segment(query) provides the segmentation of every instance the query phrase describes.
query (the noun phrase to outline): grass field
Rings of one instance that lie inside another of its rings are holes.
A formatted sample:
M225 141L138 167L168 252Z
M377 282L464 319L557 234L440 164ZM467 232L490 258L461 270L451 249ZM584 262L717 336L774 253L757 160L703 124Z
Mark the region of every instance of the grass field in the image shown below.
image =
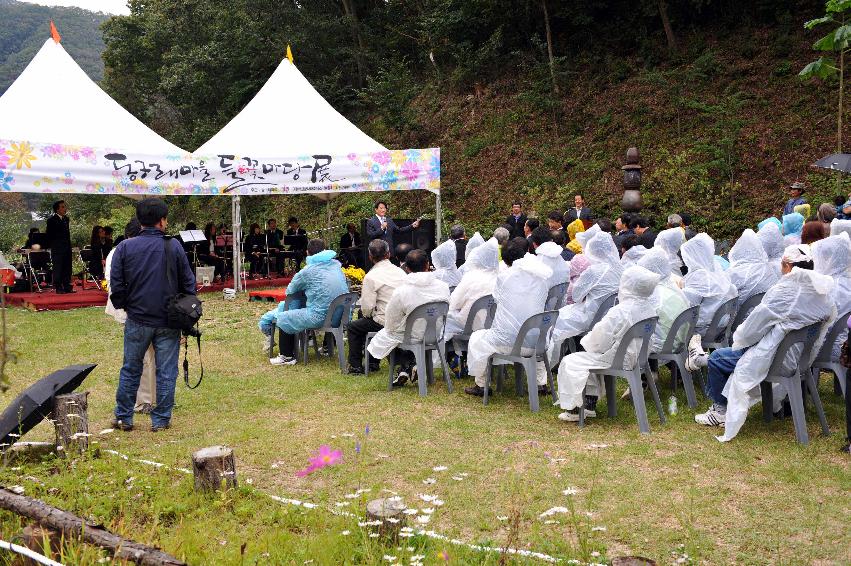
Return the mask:
M495 395L488 407L461 392L470 381L458 381L451 396L440 382L421 400L412 386L388 393L385 368L367 378L343 376L331 360L311 361L308 366L270 367L255 322L268 304L224 301L212 294L205 299L203 354L206 376L200 388L192 392L179 383L171 430L151 434L147 417L138 415L134 432L97 434L109 427L121 358L121 327L97 309L41 313L9 311L11 342L21 359L11 369L12 389L1 397L5 404L35 379L70 363L98 363L82 389L88 390L90 427L97 450L73 462L57 459L0 467L0 483L22 485L28 494L97 521L128 538L157 545L192 564L403 564L482 563L499 564L501 554L456 543L525 549L567 560L604 563L619 555L642 555L664 564L846 564L851 562L849 458L840 454L842 406L826 376L820 386L834 436L818 436L816 415L809 413L811 444L804 448L795 442L791 420L762 423L757 406L735 442L718 444L712 430L695 425L680 388L679 412L663 427L651 413L652 435L640 436L631 405L620 402L618 418L594 418L584 430L556 420L557 409L547 403L537 415L512 391ZM455 543L419 534L387 547L345 512L363 517L366 500L384 495L397 492L411 508L433 508L428 524L408 523L456 540ZM191 476L173 468L190 468L190 452L217 443L235 448L240 488L213 497L194 494ZM302 477L295 474L322 443L343 451L343 463ZM66 563L90 563L108 557L93 547L68 543L62 553ZM2 511L0 529L6 541L16 536L23 522ZM51 439L52 431L45 422L26 436L28 440ZM275 500L269 495L311 503L311 509ZM541 559L511 555L508 562L538 563ZM172 468L157 468L131 459L155 460ZM420 495L436 495L444 505L421 501ZM670 383L663 371L664 396L670 395ZM197 355L191 356L193 374L197 369ZM104 449L129 456L127 462Z

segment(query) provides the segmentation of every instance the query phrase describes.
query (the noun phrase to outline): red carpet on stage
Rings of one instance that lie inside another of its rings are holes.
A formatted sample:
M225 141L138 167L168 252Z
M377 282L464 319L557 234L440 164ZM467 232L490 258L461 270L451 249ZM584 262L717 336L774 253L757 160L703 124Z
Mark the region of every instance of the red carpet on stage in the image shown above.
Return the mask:
M71 309L106 305L107 293L87 285L88 288L84 291L76 284L75 293L65 294L57 294L51 289L42 292L12 293L6 293L6 300L9 305L27 308L35 311L58 310L67 310ZM253 289L268 287L280 288L285 286L291 281L292 277L278 277L280 278L249 280L245 281L247 288ZM224 288L233 287L233 280L229 279L222 283L216 283L199 288L198 293L219 292ZM275 292L281 292L277 288Z

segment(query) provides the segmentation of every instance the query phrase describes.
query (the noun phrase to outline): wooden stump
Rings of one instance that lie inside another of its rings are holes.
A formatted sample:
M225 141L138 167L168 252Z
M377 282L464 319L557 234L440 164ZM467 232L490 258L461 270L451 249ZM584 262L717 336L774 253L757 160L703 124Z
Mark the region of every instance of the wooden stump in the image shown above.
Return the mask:
M52 417L54 421L56 436L57 453L80 453L85 451L89 445L88 437L87 400L88 392L59 395L55 397Z
M627 556L623 557L616 557L611 561L612 566L655 566L656 562L648 558L636 556Z
M192 454L192 460L195 485L195 489L201 491L214 491L222 489L223 482L226 488L237 488L235 461L233 449L223 446L214 446L201 449Z
M370 528L381 536L383 536L397 541L400 530L406 525L405 505L401 500L394 498L383 498L370 501L367 503L366 514L368 521L375 522L377 521L381 523Z

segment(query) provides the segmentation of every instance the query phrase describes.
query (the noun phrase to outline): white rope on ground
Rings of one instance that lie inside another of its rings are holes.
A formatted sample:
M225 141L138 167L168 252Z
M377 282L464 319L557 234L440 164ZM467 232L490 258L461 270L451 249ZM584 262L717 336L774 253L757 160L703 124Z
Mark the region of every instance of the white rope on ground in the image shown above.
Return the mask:
M475 551L503 553L538 559L550 563L559 563L563 560L544 553L529 550L510 548L497 548L488 546L476 545L457 539L450 538L435 531L419 529L413 531L413 534L425 536L432 539L451 543L456 546L462 546ZM142 459L135 459L111 449L102 449L102 451L119 457L124 460L141 463L163 469L179 471L185 474L192 474L191 470L185 468L173 467L154 461ZM253 490L260 494L280 503L311 509L318 507L315 503L277 496L256 487L252 486ZM326 510L334 515L354 518L359 520L363 519L359 515L345 511L330 508ZM567 563L579 564L579 561L570 561Z
M20 546L0 539L0 548L25 556L28 558L46 566L64 566L60 563L55 561L26 547Z

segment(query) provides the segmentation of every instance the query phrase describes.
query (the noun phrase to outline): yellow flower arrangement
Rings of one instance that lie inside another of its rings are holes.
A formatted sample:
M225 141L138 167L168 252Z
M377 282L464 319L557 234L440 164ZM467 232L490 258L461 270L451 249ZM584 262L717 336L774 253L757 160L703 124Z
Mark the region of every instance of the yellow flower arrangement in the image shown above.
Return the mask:
M349 266L341 268L347 279L349 279L352 283L357 284L362 284L365 274L364 270L355 266Z

